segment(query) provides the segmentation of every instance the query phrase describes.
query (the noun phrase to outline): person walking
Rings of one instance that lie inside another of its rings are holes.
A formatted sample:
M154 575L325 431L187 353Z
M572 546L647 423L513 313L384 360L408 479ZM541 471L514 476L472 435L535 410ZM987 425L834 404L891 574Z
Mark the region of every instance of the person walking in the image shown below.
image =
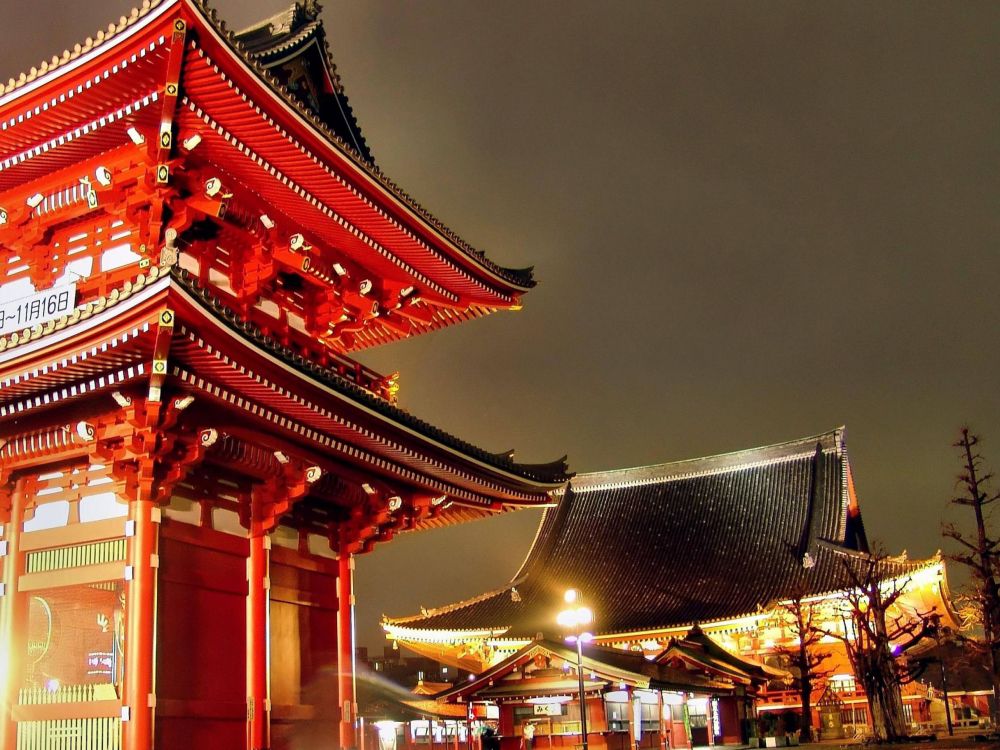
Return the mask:
M536 728L534 722L528 721L522 726L522 740L523 750L532 750L533 746L533 740Z

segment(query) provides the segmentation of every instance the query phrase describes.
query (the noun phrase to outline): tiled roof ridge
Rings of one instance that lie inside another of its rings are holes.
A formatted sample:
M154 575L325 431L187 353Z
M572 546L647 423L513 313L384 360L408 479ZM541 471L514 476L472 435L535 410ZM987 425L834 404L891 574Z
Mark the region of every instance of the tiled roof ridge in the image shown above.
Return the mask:
M475 262L479 264L506 281L523 289L533 288L536 284L533 278L533 267L515 269L501 266L488 258L483 251L477 250L434 216L424 207L355 149L334 132L314 113L252 57L252 53L240 40L237 34L229 30L225 22L207 0L187 0L195 7L200 9L206 19L219 33L222 38L253 70L258 76L328 140L377 181Z
M109 23L107 29L98 30L93 37L87 37L84 42L74 45L73 50L65 49L61 55L55 55L49 60L44 60L37 66L33 66L27 71L21 72L17 78L10 78L6 84L0 83L0 96L6 95L32 82L38 78L77 59L97 46L103 44L135 23L157 7L172 0L143 0L141 6L133 8L128 16L122 15L117 23Z
M288 50L309 38L314 37L313 32L322 27L320 21L311 21L302 25L298 30L291 32L289 36L272 46L262 46L248 53L257 58L264 57L287 51Z
M498 596L511 595L513 590L530 577L531 568L540 560L544 561L547 549L553 543L556 536L549 527L549 533L543 537L549 514L561 512L568 513L568 508L563 508L567 503L561 503L557 506L545 508L541 519L536 529L533 541L519 569L507 584L501 587L491 590L470 598L432 609L427 609L426 612L401 618L383 618L384 622L391 624L400 624L452 612L484 602ZM508 630L510 625L497 628L497 630Z
M468 599L434 608L422 608L419 614L395 618L383 615L382 623L392 625L405 625L410 622L449 613L466 607L471 606L509 592L514 587L511 582L502 587L488 591ZM502 632L509 629L510 625L500 625L490 628L491 631Z
M356 150L368 164L375 166L374 159L351 106L335 63L323 23L319 18L320 4L309 0L305 3L295 2L284 11L234 34L247 49L246 54L256 59L263 59L285 52L311 40L316 41L334 89L333 96L337 98L337 105L344 117ZM266 30L268 39L258 38Z
M509 588L515 588L517 584L524 580L527 576L530 565L534 562L536 555L541 554L541 548L549 537L548 536L543 539L543 533L550 514L558 512L559 506L549 506L543 510L542 516L535 530L533 538L525 557L514 575L508 585Z
M627 487L637 487L663 482L674 481L750 469L813 457L817 444L822 445L824 454L842 454L844 427L840 426L832 430L816 435L774 444L708 456L680 460L651 465L576 474L568 488L576 492L585 492Z
M184 269L175 266L171 270L171 276L215 313L217 317L237 333L299 371L324 383L365 406L442 444L494 468L543 484L560 484L569 478L564 460L550 464L527 465L516 463L505 456L486 451L422 420L340 375L335 371L317 364L281 344L241 317L195 280L194 276Z
M303 9L301 3L297 1L267 17L261 19L241 29L234 32L237 36L244 36L259 31L277 26L282 26L287 23L290 27L294 25Z

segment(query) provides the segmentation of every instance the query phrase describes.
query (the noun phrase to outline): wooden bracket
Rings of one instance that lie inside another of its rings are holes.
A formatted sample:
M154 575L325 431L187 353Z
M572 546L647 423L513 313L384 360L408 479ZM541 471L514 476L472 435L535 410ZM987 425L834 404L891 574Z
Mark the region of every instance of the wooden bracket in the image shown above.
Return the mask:
M102 420L95 429L96 434L90 451L91 461L108 465L116 479L125 483L125 494L129 499L144 498L160 504L169 502L174 487L188 475L192 468L202 461L206 452L219 438L218 432L213 429L203 429L197 432L176 428L181 412L194 400L189 396L179 396L166 403L116 394L116 400L123 407L118 413Z
M285 455L279 451L275 451L275 457L280 466L279 472L265 482L255 487L250 498L249 513L243 520L252 535L265 534L275 530L282 516L290 511L295 502L307 495L309 488L322 476L322 471L319 467Z

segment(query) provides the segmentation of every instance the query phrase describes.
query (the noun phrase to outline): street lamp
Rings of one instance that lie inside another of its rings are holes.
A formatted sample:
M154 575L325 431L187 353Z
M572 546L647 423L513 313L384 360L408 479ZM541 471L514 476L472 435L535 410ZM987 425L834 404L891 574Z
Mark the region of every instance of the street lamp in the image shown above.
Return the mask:
M557 615L557 623L572 632L566 638L567 643L575 643L577 654L577 667L580 711L582 744L582 750L588 750L588 734L584 677L582 663L582 643L593 641L593 634L581 629L593 622L593 611L578 603L579 595L576 589L568 589L564 595L564 601L567 606Z

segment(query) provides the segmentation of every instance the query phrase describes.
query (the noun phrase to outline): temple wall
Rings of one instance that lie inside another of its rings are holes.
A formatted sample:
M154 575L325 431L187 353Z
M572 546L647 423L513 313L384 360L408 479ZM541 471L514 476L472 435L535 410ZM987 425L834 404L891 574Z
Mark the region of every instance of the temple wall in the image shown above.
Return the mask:
M246 708L245 605L247 593L246 569L247 541L231 535L166 519L161 528L157 647L157 678L156 747L166 750L184 745L191 750L203 747L240 747L244 741Z
M152 702L155 711L154 748L191 750L246 747L247 729L247 656L248 542L245 531L226 518L204 515L196 508L165 510L157 528L155 616L155 633L130 642L128 634L128 592L135 574L129 549L136 527L120 484L104 466L83 461L35 471L20 479L22 512L18 518L3 521L0 579L8 583L2 603L3 687L15 721L0 722L7 735L2 747L57 750L66 731L86 738L86 745L73 745L73 750L112 750L123 746L126 675L130 656L136 649L156 655ZM337 746L341 701L337 692L337 561L297 547L273 546L269 579L272 750ZM200 525L200 519L218 521L216 529Z
M158 610L158 655L156 747L164 750L184 745L187 750L243 746L246 738L246 575L247 540L237 535L166 519L161 534L160 600ZM273 750L335 742L339 704L337 697L336 563L277 546L273 547L270 574L270 643L271 729Z
M276 750L286 748L331 746L337 733L336 720L339 716L339 704L337 698L336 563L304 556L292 550L276 547L272 549L271 582L271 651L272 747Z

